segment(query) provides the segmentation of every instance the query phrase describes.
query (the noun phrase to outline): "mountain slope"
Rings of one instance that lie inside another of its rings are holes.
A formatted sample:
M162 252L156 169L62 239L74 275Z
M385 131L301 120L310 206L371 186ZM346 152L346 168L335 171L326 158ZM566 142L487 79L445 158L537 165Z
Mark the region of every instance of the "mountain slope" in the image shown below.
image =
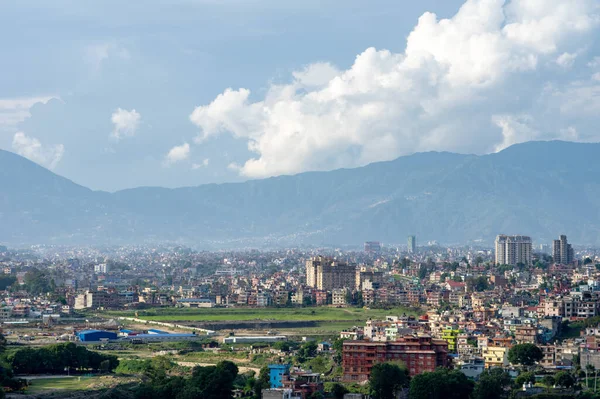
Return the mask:
M474 240L492 241L497 233L526 234L541 242L547 242L562 233L569 234L571 242L600 244L600 159L596 158L600 144L557 142L520 143L499 153L481 156L446 153L420 153L355 169L345 169L328 172L313 172L231 184L215 184L175 189L141 188L125 190L112 194L88 190L54 174L14 154L0 150L0 242L17 243L121 243L174 241L203 246L220 246L275 244L358 244L366 240L401 243L408 234L417 234L420 240L436 240L446 243L458 243Z

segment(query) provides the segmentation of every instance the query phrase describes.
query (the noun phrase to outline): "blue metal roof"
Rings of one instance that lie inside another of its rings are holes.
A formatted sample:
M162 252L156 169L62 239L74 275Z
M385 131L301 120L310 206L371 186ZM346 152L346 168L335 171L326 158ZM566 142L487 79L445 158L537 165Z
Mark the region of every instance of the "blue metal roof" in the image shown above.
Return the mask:
M199 335L188 333L174 333L172 334L140 334L130 337L133 338L152 338L154 339L162 337L190 337L197 336Z

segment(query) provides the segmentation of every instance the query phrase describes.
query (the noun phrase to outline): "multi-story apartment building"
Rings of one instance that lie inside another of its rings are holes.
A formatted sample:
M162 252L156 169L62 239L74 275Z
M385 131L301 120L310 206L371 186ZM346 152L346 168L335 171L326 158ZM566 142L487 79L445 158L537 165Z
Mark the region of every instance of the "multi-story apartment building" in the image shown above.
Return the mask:
M88 308L95 309L115 306L117 304L117 300L112 295L105 291L88 291L79 295L75 298L75 302L74 309L83 309Z
M541 350L543 354L543 357L539 362L540 365L545 368L550 368L555 366L556 364L556 347L553 345L540 345L542 346L538 346Z
M500 265L505 264L515 266L520 263L527 265L532 265L532 241L530 237L518 235L512 236L502 235L498 235L495 242L495 262Z
M520 325L515 328L515 339L519 344L526 343L536 344L538 342L537 333L537 328L530 325Z
M486 368L505 367L509 365L508 358L508 348L504 347L494 346L488 346L482 349L482 355L484 359Z
M585 293L575 292L570 295L562 298L562 303L564 307L562 316L569 318L573 317L578 318L587 318L597 316L599 313L600 305L598 301L599 299L597 293L591 293L587 292Z
M317 289L319 290L314 290L312 291L313 299L315 304L320 306L330 304L331 302L331 293L325 290Z
M332 292L332 304L339 306L348 304L346 299L350 291L346 288L340 288L338 289L333 289Z
M411 376L417 375L421 373L434 371L438 367L445 367L448 363L448 345L446 341L435 339L427 335L408 335L399 338L395 341L381 342L359 341L345 341L343 345L343 357L344 381L364 381L368 380L372 368L376 363L395 361L399 360L405 363Z
M456 353L457 351L457 345L458 337L461 331L457 328L452 327L448 327L443 329L441 338L447 342L448 344L448 351L452 353Z
M306 275L307 285L322 290L331 290L335 288L350 288L355 287L356 281L356 267L345 262L341 262L334 259L320 256L309 259L306 263Z
M561 264L566 265L571 264L574 260L574 252L571 244L568 244L567 237L566 235L561 235L558 240L553 240L553 259L556 264Z
M368 269L363 267L356 270L355 289L358 290L367 289L365 288L372 289L379 288L384 281L384 272L366 270ZM370 287L364 287L363 284L367 282L370 282Z
M271 303L271 297L269 293L265 292L260 292L256 293L256 306L261 307L266 307L270 305Z

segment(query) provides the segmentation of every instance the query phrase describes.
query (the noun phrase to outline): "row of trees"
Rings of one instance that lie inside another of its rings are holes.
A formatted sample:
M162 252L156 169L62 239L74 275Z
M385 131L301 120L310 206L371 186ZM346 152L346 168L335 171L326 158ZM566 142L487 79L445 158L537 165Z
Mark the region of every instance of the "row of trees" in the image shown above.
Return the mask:
M169 376L164 366L160 368L155 366L146 371L146 375L150 378L148 381L140 385L136 392L136 399L215 399L230 398L238 375L238 368L234 363L227 361L223 361L215 366L199 367L194 368L190 377L186 378L181 376Z
M10 354L6 357L6 361L15 373L20 374L61 373L67 370L99 370L107 372L115 369L119 363L117 357L113 355L107 355L87 350L85 347L76 345L73 343L63 343L35 349L30 347L24 348Z
M134 359L121 361L115 372L119 374L128 374L143 375L144 382L135 390L136 399L150 398L155 399L189 399L193 398L204 399L231 398L233 389L241 390L245 398L261 399L261 390L269 388L269 368L264 366L257 377L251 372L240 374L235 364L229 361L223 361L215 366L199 367L194 368L189 379L183 376L189 374L169 358L165 356L157 356L151 359Z
M522 372L514 382L506 371L498 368L486 370L482 373L476 383L470 380L460 371L441 368L431 372L426 372L409 379L406 369L396 364L390 363L380 363L373 367L369 382L370 392L372 399L392 399L396 397L397 393L403 389L408 388L408 399L462 399L466 398L477 399L501 399L510 397L521 388L524 383L535 382L535 376L533 372ZM563 371L553 375L545 376L542 382L546 387L559 386L565 388L572 388L576 381L570 373Z

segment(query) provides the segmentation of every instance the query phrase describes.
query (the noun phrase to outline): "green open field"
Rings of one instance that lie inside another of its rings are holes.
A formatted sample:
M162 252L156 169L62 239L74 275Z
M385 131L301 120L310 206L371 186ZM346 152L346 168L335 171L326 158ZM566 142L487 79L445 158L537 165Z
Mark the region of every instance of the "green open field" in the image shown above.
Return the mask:
M57 390L64 391L68 391L85 390L98 381L99 377L66 377L62 378L45 378L35 379L30 382L30 386L28 387L26 392L30 394Z
M297 321L348 322L356 321L363 322L370 318L381 319L388 315L419 314L417 310L401 307L396 307L388 309L335 308L329 307L310 307L306 308L209 308L203 309L175 308L164 308L138 311L138 317L145 320L171 322L169 321L192 321L203 322L269 320L276 321ZM106 312L111 316L135 317L135 313L130 311L124 312Z

